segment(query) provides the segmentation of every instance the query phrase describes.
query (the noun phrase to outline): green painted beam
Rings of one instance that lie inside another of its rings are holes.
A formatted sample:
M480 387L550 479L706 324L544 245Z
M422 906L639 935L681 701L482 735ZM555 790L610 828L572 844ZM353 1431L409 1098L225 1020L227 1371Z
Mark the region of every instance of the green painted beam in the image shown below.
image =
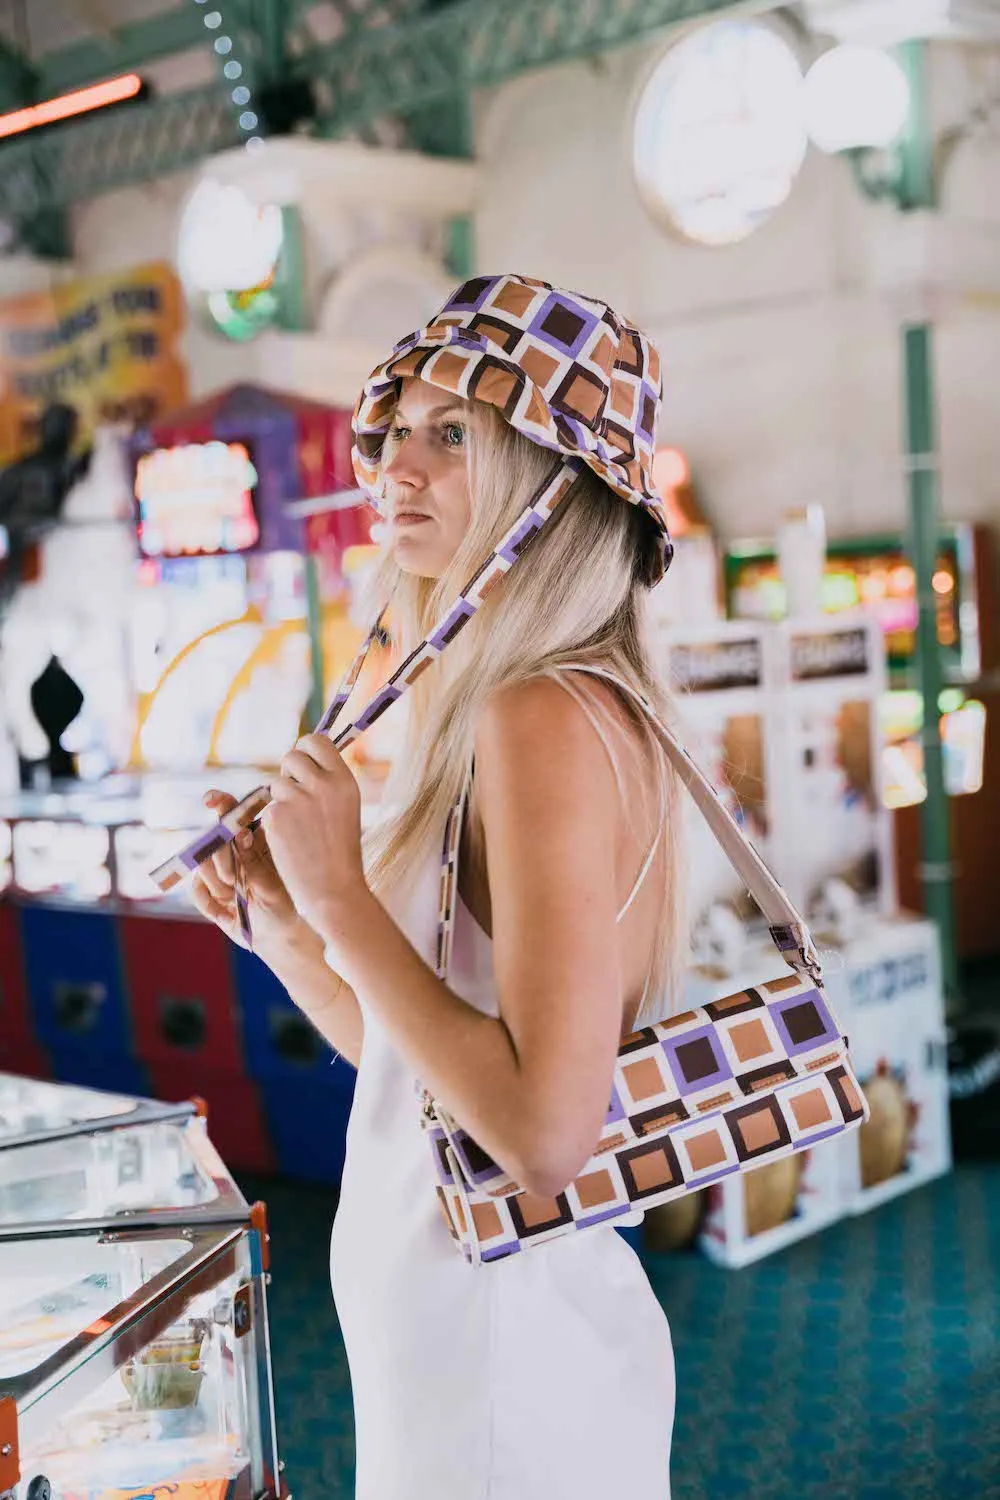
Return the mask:
M667 28L723 12L768 10L776 7L767 0L742 5L731 0L488 0L457 0L446 8L401 26L364 30L316 52L305 61L310 74L323 76L331 87L335 104L324 120L325 134L338 134L388 112L407 114L459 92L497 84L525 71L573 59L586 58Z
M106 116L39 136L6 142L0 149L0 216L19 221L44 208L59 208L116 188L137 184L190 165L239 142L241 136L232 104L223 88L212 86L113 111Z
M329 81L335 104L319 128L326 136L357 129L392 113L403 117L530 69L593 55L705 15L773 9L775 0L594 0L456 0L443 9L385 25L364 24L330 47L314 49L294 63L295 72ZM0 211L18 220L42 208L58 208L118 187L150 180L193 163L242 139L227 88L220 84L168 97L54 131L33 142L13 140L0 145ZM42 58L41 90L48 95L118 70L131 68L207 39L200 8L190 3L141 23L119 28L112 48L95 40ZM404 15L417 0L392 0L393 7Z
M117 27L110 42L95 38L72 46L43 54L37 61L42 96L52 96L114 73L142 70L143 65L200 44L208 44L209 37L202 20L203 11L190 0L143 21Z
M0 110L5 111L17 108L33 99L37 78L36 73L24 55L19 50L0 40Z

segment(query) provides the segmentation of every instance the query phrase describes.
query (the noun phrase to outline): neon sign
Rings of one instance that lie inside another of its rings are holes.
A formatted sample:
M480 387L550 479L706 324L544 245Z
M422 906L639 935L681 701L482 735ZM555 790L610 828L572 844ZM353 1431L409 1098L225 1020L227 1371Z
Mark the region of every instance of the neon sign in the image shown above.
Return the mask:
M135 494L139 510L138 532L141 553L148 558L168 558L239 553L254 548L261 536L256 504L258 474L247 442L214 440L156 449L140 457L136 467Z

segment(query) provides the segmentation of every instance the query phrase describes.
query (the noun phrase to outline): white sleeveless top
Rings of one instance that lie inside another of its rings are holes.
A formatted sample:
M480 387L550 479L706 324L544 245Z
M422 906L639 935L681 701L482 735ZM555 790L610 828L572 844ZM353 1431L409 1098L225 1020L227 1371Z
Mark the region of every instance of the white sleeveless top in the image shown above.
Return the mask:
M675 1387L669 1327L634 1250L609 1226L599 1226L478 1269L468 1266L450 1237L437 1202L433 1162L420 1125L414 1075L361 995L364 1041L347 1138L346 1162L331 1246L331 1280L351 1370L357 1445L357 1500L602 1500L618 1494L632 1500L667 1500ZM488 1015L498 1015L491 942L459 901L449 985L470 1004ZM420 955L433 968L438 916L439 863L435 857L395 891L388 909Z

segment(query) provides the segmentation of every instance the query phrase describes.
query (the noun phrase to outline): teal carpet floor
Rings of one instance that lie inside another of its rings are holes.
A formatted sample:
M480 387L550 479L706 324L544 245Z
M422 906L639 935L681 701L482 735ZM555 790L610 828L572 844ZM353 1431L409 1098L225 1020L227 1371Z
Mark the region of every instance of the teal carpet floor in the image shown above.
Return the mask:
M737 1273L715 1268L695 1253L645 1258L651 1281L671 1321L678 1373L678 1407L674 1435L673 1500L1000 1500L1000 1165L960 1167L953 1175ZM293 1500L352 1500L354 1449L349 1375L328 1281L328 1236L336 1204L335 1193L278 1181L245 1178L244 1191L269 1205L272 1242L271 1326L280 1443Z

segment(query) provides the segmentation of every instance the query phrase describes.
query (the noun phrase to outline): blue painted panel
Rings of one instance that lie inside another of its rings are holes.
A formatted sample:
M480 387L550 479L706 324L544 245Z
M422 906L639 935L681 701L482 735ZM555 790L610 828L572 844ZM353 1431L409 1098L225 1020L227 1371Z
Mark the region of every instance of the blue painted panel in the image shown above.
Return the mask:
M353 1095L355 1072L344 1060L327 1069L326 1080L318 1082L311 1079L289 1080L268 1079L261 1082L260 1091L269 1134L280 1173L307 1181L339 1184L343 1169L347 1126Z
M237 1007L243 1038L243 1048L247 1072L258 1080L314 1081L318 1084L327 1083L335 1055L289 998L286 991L260 959L253 954L234 946L232 952ZM338 1070L347 1069L348 1065L342 1061L335 1064Z
M99 911L81 912L26 906L20 914L28 995L36 1035L46 1044L69 1041L125 1056L134 1050L126 1005L114 917Z

